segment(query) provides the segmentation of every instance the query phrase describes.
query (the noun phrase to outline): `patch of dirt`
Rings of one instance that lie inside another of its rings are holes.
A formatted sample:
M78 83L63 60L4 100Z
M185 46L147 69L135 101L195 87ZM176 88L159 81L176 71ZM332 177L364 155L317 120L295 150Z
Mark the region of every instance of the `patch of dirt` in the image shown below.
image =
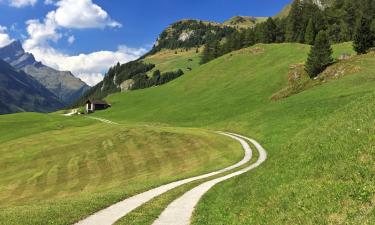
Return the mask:
M265 49L260 47L253 47L255 48L251 48L250 51L253 55L256 55L261 54L265 52Z
M357 73L361 71L360 62L363 56L354 56L349 59L339 60L335 63L327 68L327 69L314 79L310 79L308 75L304 69L304 63L302 63L291 65L288 74L288 85L284 88L271 96L271 100L276 101L304 91L316 86L323 84L332 80L336 80L349 75Z

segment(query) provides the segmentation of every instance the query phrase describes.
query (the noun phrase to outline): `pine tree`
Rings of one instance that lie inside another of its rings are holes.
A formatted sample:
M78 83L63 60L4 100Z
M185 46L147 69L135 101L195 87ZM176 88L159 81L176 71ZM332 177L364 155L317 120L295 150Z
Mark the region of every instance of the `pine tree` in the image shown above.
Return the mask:
M368 18L362 17L359 22L356 28L354 36L353 45L355 51L359 54L365 54L374 44L374 35L371 30L371 22Z
M278 34L277 26L274 20L270 17L269 17L267 21L266 21L264 26L262 42L265 43L272 43L276 42L277 32Z
M204 47L201 58L201 62L199 63L204 64L210 61L212 57L211 49L210 49L211 47L209 43L207 43Z
M289 42L295 42L298 40L300 33L299 35L301 25L302 17L302 4L300 0L295 0L292 5L291 8L291 10L289 14L287 19L286 34L286 40Z
M314 24L312 19L309 19L309 21L306 29L304 41L305 41L305 43L310 45L314 44L315 36L315 31Z
M332 55L333 51L330 44L328 36L326 32L327 31L320 31L317 36L314 44L312 47L307 60L305 67L306 72L309 74L310 78L314 78L315 77L319 74L324 71L325 68L331 64L332 64L333 60Z

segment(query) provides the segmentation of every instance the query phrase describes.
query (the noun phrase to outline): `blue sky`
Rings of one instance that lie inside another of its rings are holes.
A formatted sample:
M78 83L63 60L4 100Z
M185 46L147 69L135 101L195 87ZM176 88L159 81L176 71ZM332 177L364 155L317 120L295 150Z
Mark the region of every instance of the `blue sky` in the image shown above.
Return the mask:
M170 24L181 19L190 18L222 22L235 15L264 16L273 16L292 0L0 0L0 46L2 39L8 40L21 39L26 50L34 53L37 59L52 67L63 70L71 70L88 83L93 84L99 81L102 75L114 61L127 62L148 50L159 34ZM94 65L96 59L100 67ZM76 68L81 65L88 68ZM82 14L89 15L85 19ZM82 54L79 58L73 57Z

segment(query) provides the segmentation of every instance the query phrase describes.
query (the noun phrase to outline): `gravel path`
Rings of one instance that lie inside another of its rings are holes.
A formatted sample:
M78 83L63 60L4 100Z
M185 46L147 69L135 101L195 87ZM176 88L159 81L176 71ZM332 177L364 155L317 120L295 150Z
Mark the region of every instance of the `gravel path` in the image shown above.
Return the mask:
M109 120L97 117L89 116L85 116L88 118L100 121L104 123L115 125L119 125L120 124Z
M254 140L240 135L232 134L237 137L245 139L251 142L257 149L259 153L259 158L257 162L243 169L225 176L208 181L198 186L187 192L182 196L171 203L163 212L160 216L152 225L189 225L190 223L191 217L195 207L198 203L202 196L215 185L219 183L229 179L247 172L261 165L267 158L267 154L263 147L259 143Z
M170 183L134 196L117 203L90 216L75 224L78 225L109 225L113 224L118 220L126 215L143 204L164 193L170 190L185 184L198 180L214 176L231 170L239 167L245 164L251 160L252 156L252 152L247 142L244 140L245 138L238 135L227 133L222 132L218 132L219 134L227 136L232 138L240 142L245 152L245 156L241 161L234 165L218 171L182 180ZM103 123L102 119L94 117L89 118L101 120ZM170 223L176 225L180 223ZM159 223L165 225L164 223Z

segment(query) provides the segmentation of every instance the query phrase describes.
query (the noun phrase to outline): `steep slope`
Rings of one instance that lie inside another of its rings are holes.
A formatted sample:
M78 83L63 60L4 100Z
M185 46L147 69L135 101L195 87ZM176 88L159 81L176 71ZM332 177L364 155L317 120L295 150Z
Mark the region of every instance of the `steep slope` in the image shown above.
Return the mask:
M0 58L7 62L18 70L22 70L28 74L32 76L49 90L57 96L65 105L69 105L73 102L87 90L90 88L82 81L78 78L74 77L72 73L67 71L58 71L46 66L39 62L37 62L32 54L25 52L20 41L15 41L9 45L2 48L0 48Z
M263 22L267 19L266 18L260 17L242 16L235 16L230 19L224 22L223 25L238 28L245 28L243 29L251 28L255 27L256 24Z
M228 26L224 26L223 24L198 20L181 20L171 25L161 33L156 42L153 48L149 54L153 54L163 49L193 48L199 47L205 44L211 40L219 40L232 33L236 30L232 27Z
M17 71L7 63L0 59L0 114L4 114L18 112L26 111L45 112L50 112L59 109L63 107L63 105L55 95L45 88L38 82L35 79L21 71L19 72Z
M321 9L325 9L333 5L335 0L300 0L301 2L310 3L316 4ZM276 16L275 14L275 18L285 18L288 16L291 9L291 4L287 4Z
M196 69L182 77L164 86L122 94L111 95L107 99L113 105L110 110L98 112L97 116L123 123L159 124L192 127L203 127L216 130L229 130L256 138L265 146L269 153L269 163L254 172L230 181L212 191L196 212L197 224L239 224L248 224L256 220L255 224L275 223L300 224L337 224L341 217L354 224L370 224L375 189L370 160L373 156L373 113L375 109L373 103L375 80L375 58L372 54L354 58L354 62L360 69L327 81L320 85L278 101L271 100L272 95L286 86L290 66L305 62L310 46L295 44L274 44L270 45L259 45L228 54ZM336 59L342 53L351 51L351 44L334 45ZM357 110L361 105L366 105L363 109ZM268 213L253 213L267 210ZM350 179L345 179L351 173ZM242 219L237 218L240 213Z

